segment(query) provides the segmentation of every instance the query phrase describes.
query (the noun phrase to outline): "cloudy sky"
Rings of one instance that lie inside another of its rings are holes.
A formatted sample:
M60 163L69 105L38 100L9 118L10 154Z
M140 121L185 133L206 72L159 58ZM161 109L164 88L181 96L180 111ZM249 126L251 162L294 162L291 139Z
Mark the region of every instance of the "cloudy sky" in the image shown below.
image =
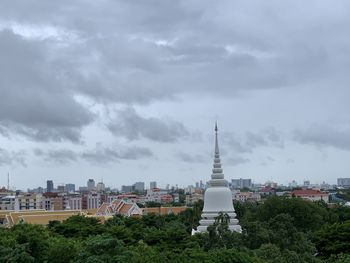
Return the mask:
M48 178L54 180L55 185L69 182L84 186L88 178L101 179L112 188L138 181L156 181L161 185L172 184L187 185L210 179L214 142L214 123L218 121L223 166L226 178L252 178L256 183L271 180L286 184L294 179L301 183L305 178L315 183L327 182L335 184L338 177L350 177L350 33L350 1L285 1L271 0L267 1L139 0L62 1L32 0L10 0L0 2L0 185L6 185L7 172L11 174L11 187L24 189L45 185Z

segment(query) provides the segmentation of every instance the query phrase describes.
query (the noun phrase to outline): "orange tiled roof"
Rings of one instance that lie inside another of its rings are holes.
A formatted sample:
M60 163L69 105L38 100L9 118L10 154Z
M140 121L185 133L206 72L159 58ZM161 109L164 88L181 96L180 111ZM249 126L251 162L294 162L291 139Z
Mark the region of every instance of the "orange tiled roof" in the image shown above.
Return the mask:
M126 204L126 203L119 209L118 213L123 215L127 215L129 211L133 205L134 204Z
M119 209L119 205L120 207L123 203L123 200L115 199L117 200L114 200L111 204L111 205L113 209L114 210L115 210Z
M96 213L100 213L98 214L102 213L105 213L107 209L110 204L109 203L105 203L105 201L98 209Z

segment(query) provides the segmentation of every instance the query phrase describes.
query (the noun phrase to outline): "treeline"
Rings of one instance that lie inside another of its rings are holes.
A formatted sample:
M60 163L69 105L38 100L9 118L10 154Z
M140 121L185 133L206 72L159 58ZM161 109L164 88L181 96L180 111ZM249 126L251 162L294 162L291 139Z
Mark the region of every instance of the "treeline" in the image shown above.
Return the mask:
M159 216L155 215L146 215L141 218L129 218L116 216L108 220L103 224L94 218L79 216L74 216L63 222L52 222L46 227L24 224L20 224L8 229L0 228L0 262L26 263L31 262L105 262L235 262L239 263L252 262L260 263L307 262L345 263L350 262L350 208L341 206L330 208L323 202L311 203L298 198L287 198L271 197L261 204L253 203L235 204L236 212L243 229L243 234L231 233L227 227L227 217L222 213L208 233L191 235L192 228L198 225L203 203L198 203L192 208L178 215Z

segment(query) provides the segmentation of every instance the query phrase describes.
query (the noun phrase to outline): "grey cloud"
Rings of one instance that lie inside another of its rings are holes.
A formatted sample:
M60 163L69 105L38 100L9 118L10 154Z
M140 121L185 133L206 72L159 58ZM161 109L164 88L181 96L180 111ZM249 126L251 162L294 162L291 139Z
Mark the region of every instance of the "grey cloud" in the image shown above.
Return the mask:
M267 160L271 162L275 162L276 160L272 157L271 156L267 156L266 159Z
M176 157L180 160L184 162L191 163L204 163L209 161L209 156L206 158L205 156L198 154L196 154L194 155L183 152L178 152L176 155Z
M230 150L239 153L252 153L255 148L262 147L275 147L282 148L284 147L284 143L282 138L280 132L271 127L256 133L246 132L243 137L233 133L223 133L222 138L225 145L230 146Z
M339 127L335 126L331 127L332 126L318 125L313 125L306 129L299 129L294 131L294 139L298 142L304 144L309 144L314 145L318 147L332 147L348 151L350 150L350 126L345 126Z
M0 166L18 166L18 165L26 167L26 152L22 150L23 151L9 151L5 149L1 148L0 149Z
M105 1L101 4L65 1L60 4L42 1L28 2L19 4L15 1L4 5L2 9L4 19L25 22L32 25L59 25L67 30L76 31L81 38L75 43L69 45L57 47L54 40L45 42L42 48L49 52L54 63L47 68L57 70L57 65L64 65L64 69L60 68L58 73L66 77L70 87L77 93L88 95L95 100L126 103L147 103L154 100L171 99L179 94L190 93L222 96L235 95L238 90L269 88L280 88L304 82L326 72L330 74L337 72L347 63L334 56L332 61L329 54L337 50L346 51L346 45L340 49L337 41L327 40L343 38L342 27L329 30L334 36L323 40L324 34L311 27L299 28L299 20L309 20L309 13L301 14L302 18L290 16L290 8L276 3L258 3L235 5L230 1L223 1L213 7L212 3L204 1L199 5L197 1L154 1L145 3L141 1ZM266 12L276 13L276 5L284 16L266 16ZM285 40L286 29L282 26L285 22L293 33L288 35L289 42ZM241 20L241 14L250 14L249 24ZM329 12L336 17L338 5L334 5ZM307 8L317 8L321 13L326 11L320 7L310 4ZM317 20L321 25L331 27L327 21ZM256 30L257 21L263 30ZM350 43L350 38L341 43ZM301 3L296 3L291 6L296 7ZM131 19L130 13L134 14ZM80 22L76 23L78 17Z
M31 140L43 142L53 141L56 142L61 142L65 140L70 141L76 143L82 143L81 132L82 128L68 127L51 127L47 125L39 125L34 127L32 126L27 126L19 124L15 124L12 122L0 122L0 125L2 125L5 132L6 137L11 138L10 132L11 133L22 135L30 139Z
M153 156L153 153L147 148L143 147L129 146L130 147L120 146L106 147L101 144L96 144L96 147L92 149L88 149L84 151L74 151L67 149L44 150L37 148L34 149L33 152L36 157L40 158L45 161L50 163L54 163L64 165L70 164L74 162L77 162L82 159L87 161L95 165L102 165L120 161L121 160L136 160L144 158L149 158Z
M153 156L153 154L150 149L144 147L140 147L132 146L134 147L129 147L121 151L119 154L120 159L131 160L137 160L143 158L149 158Z
M65 165L70 163L75 162L78 160L78 154L71 150L65 149L55 150L51 150L45 151L37 148L33 151L36 156L48 162L56 163Z
M0 55L2 58L0 62L0 128L8 135L15 133L23 135L34 140L41 140L45 141L52 140L57 141L66 140L77 142L81 140L80 135L81 129L93 121L93 114L76 101L69 89L69 85L61 79L53 69L48 59L49 55L46 49L46 43L38 41L28 41L10 31L0 31Z
M235 166L246 163L250 162L251 161L247 158L241 157L232 157L225 160L225 164Z
M142 138L146 138L153 141L164 142L175 142L180 138L189 135L189 133L182 123L167 119L160 119L152 117L148 118L145 118L137 114L137 113L134 109L129 107L123 110L117 112L117 118L108 124L108 129L116 136L121 136L125 137L130 140L136 140Z
M142 147L133 146L125 147L106 147L101 144L97 144L95 149L86 151L81 154L81 158L85 159L85 160L94 164L98 164L100 165L107 164L115 162L119 162L121 160L136 160L144 158L149 158L153 156L153 154L148 148Z

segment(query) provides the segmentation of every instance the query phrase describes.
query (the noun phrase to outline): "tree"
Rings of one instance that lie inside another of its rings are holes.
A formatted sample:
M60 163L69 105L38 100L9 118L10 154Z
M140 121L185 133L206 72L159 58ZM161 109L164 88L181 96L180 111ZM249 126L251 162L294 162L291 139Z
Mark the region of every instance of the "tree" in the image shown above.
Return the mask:
M57 236L59 237L52 238L49 240L50 245L48 249L47 254L48 262L53 263L64 263L75 262L75 260L79 250L81 249L81 243L73 240Z
M68 238L74 237L75 238L85 238L91 235L95 235L103 233L105 230L104 225L101 224L99 220L95 218L82 216L78 215L75 215L70 217L61 223L57 223L51 224L50 230L54 232L64 236Z
M340 254L341 253L350 254L350 220L343 223L337 223L330 225L325 225L323 228L316 232L315 239L316 246L321 256L327 258L332 255Z
M230 218L227 213L220 212L216 218L214 224L208 227L208 233L207 240L204 246L204 249L207 250L222 248L226 249L227 248L238 248L242 246L243 242L241 233L232 232L229 228Z
M26 253L35 259L36 262L44 262L47 257L47 251L49 247L49 233L42 226L38 225L23 224L19 224L12 227L11 231L16 241L16 245L18 245L22 248L17 248L23 252L22 247ZM25 254L21 253L23 255Z
M93 262L108 262L112 263L123 262L127 262L131 260L134 255L132 252L125 248L123 242L107 234L99 235L93 236L87 239L84 249L79 254L77 260L78 263Z

